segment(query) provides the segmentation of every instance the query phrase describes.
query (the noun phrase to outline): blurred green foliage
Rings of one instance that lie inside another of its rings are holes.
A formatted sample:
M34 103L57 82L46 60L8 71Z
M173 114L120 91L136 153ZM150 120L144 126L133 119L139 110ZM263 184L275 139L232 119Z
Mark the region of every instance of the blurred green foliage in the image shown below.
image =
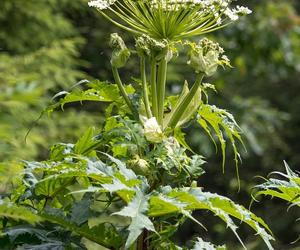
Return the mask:
M103 80L111 77L108 58L110 53L107 33L117 31L93 10L88 8L86 0L25 0L1 0L0 6L0 161L43 159L47 156L49 145L59 141L72 142L90 125L99 125L102 119L93 112L103 108L89 103L74 111L76 107L66 105L66 111L52 114L51 118L43 117L29 134L26 145L24 139L28 130L34 123L55 93L64 89L68 89L82 79L96 77ZM216 85L219 94L211 101L232 112L243 129L247 150L244 154L244 161L240 170L242 189L237 194L237 183L233 163L229 156L225 175L221 175L221 162L207 136L195 130L185 131L189 136L194 150L207 156L209 163L206 167L207 177L198 181L201 185L234 199L247 206L250 202L251 188L259 182L254 176L266 176L269 172L282 169L282 160L286 160L295 170L300 164L300 117L299 113L300 101L300 5L298 0L255 0L251 1L238 1L253 8L253 14L236 25L223 30L212 37L222 45L232 60L233 69L221 73L214 79L207 80ZM269 223L277 239L277 249L291 249L298 246L288 244L296 239L299 226L295 222L297 215L293 209L283 216L278 217L286 207L284 203L274 200L267 202L254 204L252 209ZM209 230L213 232L214 242L232 241L230 249L238 249L235 239L226 233L221 225ZM0 171L11 177L18 167L14 164L3 163ZM170 91L178 91L183 79L178 72L172 72L174 81ZM249 249L264 249L253 241L254 237L245 230L241 233L247 236ZM185 242L185 234L198 234L193 227L188 223L178 239ZM215 224L206 219L202 214L199 220L208 225ZM1 180L1 191L7 188L6 182ZM134 62L129 67L135 72ZM184 72L184 78L189 78L188 72ZM129 43L132 38L124 36ZM230 188L225 189L229 182Z
M73 3L73 1L40 1L30 0L25 2L21 0L13 1L5 0L0 3L1 10L0 15L0 42L1 46L0 55L0 161L41 158L46 157L47 149L51 142L67 139L76 138L83 128L95 123L97 118L91 113L70 111L63 114L56 114L50 119L42 119L39 124L32 131L25 145L25 136L49 101L53 94L62 88L68 88L87 75L82 69L88 64L80 59L80 50L85 42L84 38L73 24L72 20L63 11L84 6L84 1Z

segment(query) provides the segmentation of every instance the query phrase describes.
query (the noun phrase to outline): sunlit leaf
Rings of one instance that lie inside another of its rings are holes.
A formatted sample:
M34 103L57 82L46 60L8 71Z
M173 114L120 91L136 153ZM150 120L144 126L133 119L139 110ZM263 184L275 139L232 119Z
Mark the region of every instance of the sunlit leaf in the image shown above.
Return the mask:
M146 214L148 210L148 203L149 197L144 195L141 191L138 191L132 201L125 207L119 212L113 214L132 218L131 219L131 222L128 228L129 234L126 243L125 248L128 249L134 242L143 231L145 229L154 232L156 231L152 222Z
M198 122L200 125L210 137L215 144L215 140L213 138L213 133L215 133L221 145L221 150L223 158L223 169L224 171L226 152L226 146L227 142L223 135L227 136L233 148L234 155L234 159L236 163L236 169L238 170L237 166L240 156L236 143L238 141L243 144L241 137L241 130L237 123L232 115L225 110L217 108L217 107L206 104L202 104L198 112L199 117Z

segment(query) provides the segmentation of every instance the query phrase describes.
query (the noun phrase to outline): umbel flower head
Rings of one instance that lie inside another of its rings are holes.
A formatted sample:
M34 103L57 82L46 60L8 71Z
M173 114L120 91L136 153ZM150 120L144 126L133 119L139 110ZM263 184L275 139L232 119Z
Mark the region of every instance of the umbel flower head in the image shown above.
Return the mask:
M219 65L224 66L230 66L230 61L225 55L221 56L224 52L223 48L219 46L219 44L212 41L206 38L200 40L197 44L192 42L186 42L190 47L189 55L190 57L188 63L195 71L197 73L202 73L209 77L213 75L216 71Z
M211 32L219 29L237 20L240 16L252 13L248 8L239 6L231 7L231 3L235 0L93 0L89 2L89 6L97 8L102 15L118 26L126 30L139 35L145 34L156 39L166 39L174 41L193 36Z

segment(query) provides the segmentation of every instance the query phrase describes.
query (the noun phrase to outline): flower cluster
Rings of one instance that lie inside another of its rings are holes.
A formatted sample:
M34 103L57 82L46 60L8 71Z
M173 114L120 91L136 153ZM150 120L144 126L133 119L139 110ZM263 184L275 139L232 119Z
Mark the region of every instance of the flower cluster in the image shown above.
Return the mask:
M142 35L136 39L136 48L138 53L142 56L146 56L151 58L158 62L159 61L163 58L165 58L168 62L172 59L173 55L177 53L177 51L176 47L171 44L165 39L160 40L154 39L147 35Z
M188 64L194 69L196 73L202 73L209 77L213 75L216 71L219 65L225 65L230 66L230 62L229 60L225 55L221 56L224 52L223 48L219 46L219 44L212 41L206 38L205 38L201 40L200 40L198 44L190 42L187 42L190 47L190 52L189 50L190 58Z
M107 9L110 5L115 4L113 3L117 1L115 0L93 0L88 3L90 7L94 7L100 9L100 10Z
M221 28L238 19L240 16L250 14L251 10L241 6L231 7L231 3L235 0L134 0L93 0L89 2L89 6L97 8L104 16L118 26L139 35L146 34L153 38L173 40L179 40L183 38L204 34ZM118 17L121 22L114 18L112 16Z
M163 141L163 133L155 117L153 117L149 119L144 119L144 134L146 138L149 142L155 143L159 143Z

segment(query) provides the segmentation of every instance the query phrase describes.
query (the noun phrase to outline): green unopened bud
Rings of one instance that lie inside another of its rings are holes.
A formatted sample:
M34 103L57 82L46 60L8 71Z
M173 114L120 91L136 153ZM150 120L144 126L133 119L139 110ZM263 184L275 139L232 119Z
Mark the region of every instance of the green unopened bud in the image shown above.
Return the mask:
M215 43L205 38L205 39L200 40L198 44L192 43L188 43L190 46L189 56L190 56L188 63L195 71L197 73L203 73L207 76L212 76L216 71L219 65L230 65L227 57L220 58L220 57L224 52L224 50L220 47L218 43Z
M141 175L146 175L150 173L150 167L147 161L141 158L137 155L136 155L134 159L127 162L128 163L128 167L132 169L136 174Z
M165 57L167 61L171 60L173 56L173 50L175 49L170 49L170 45L168 41L166 39L160 40L158 40L154 39L147 35L142 35L136 39L136 49L139 55L144 56L150 57L155 60L158 61Z
M111 64L113 67L120 68L125 66L130 56L130 51L126 46L123 40L117 33L113 33L112 35L111 33L110 44L110 45L113 50L111 60Z
M163 141L163 133L155 117L151 117L153 118L147 119L144 122L144 134L146 138L149 142L155 143L159 143Z

